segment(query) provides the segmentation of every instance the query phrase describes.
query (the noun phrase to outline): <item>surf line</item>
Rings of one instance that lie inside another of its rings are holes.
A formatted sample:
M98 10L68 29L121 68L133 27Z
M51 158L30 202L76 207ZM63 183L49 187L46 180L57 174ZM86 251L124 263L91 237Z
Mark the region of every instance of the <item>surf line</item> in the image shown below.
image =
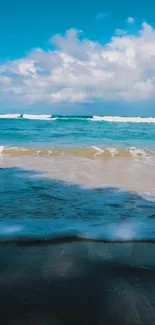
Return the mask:
M70 243L75 242L85 242L104 243L115 244L120 243L118 244L137 243L155 243L155 238L150 238L136 239L130 238L132 239L116 239L96 238L89 238L81 236L71 235L63 235L65 236L61 236L50 238L26 238L19 239L19 238L10 239L0 238L0 245L5 245L24 246L30 246L47 245L51 245L62 244L70 242Z

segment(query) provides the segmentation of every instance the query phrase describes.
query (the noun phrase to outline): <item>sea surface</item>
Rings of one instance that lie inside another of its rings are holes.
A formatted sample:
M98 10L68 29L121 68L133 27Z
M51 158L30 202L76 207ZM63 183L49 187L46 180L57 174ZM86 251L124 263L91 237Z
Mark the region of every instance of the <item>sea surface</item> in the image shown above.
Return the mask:
M0 294L2 305L0 316L4 325L66 325L77 324L108 325L112 324L127 325L139 324L150 325L155 324L155 186L155 118L137 118L96 116L62 116L19 114L0 115L0 259Z

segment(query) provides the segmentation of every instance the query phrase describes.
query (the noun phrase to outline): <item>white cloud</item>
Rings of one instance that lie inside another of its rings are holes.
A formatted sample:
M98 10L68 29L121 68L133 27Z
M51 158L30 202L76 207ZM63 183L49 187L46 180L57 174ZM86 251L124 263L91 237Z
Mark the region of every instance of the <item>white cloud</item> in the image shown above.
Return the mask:
M122 35L113 36L109 44L103 45L99 43L83 38L83 33L71 28L64 36L56 35L49 41L55 46L55 50L51 50L45 51L41 49L36 49L30 52L27 56L17 60L9 61L0 66L0 100L11 101L11 105L19 103L29 105L44 102L45 104L66 102L65 103L99 102L119 100L127 102L132 102L155 99L155 31L148 23L143 23L137 36L120 33Z
M127 31L120 29L116 28L118 29L115 29L115 34L119 36L123 36L123 35L127 34Z
M127 21L129 24L133 24L135 21L136 20L132 17L128 17L127 20Z

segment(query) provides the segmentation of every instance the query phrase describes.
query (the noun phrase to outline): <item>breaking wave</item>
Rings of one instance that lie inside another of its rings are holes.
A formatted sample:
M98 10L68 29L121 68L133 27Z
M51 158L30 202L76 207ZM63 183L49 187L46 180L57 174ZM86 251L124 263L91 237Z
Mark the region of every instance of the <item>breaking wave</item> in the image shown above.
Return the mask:
M21 116L21 114L1 114L0 117L0 119L14 119L22 117Z
M42 114L43 115L37 114L1 114L0 116L0 120L1 118L6 119L6 118L11 119L22 119L39 120L53 120L51 121L58 120L90 120L94 117L92 116L76 116L60 115Z
M128 117L112 116L93 116L92 119L94 121L99 121L112 122L116 122L123 123L121 122L128 123L155 123L155 118L149 117L145 118L147 117Z
M1 221L0 234L0 244L8 243L11 242L11 243L15 242L15 244L24 242L24 244L29 243L37 244L41 242L47 244L48 242L55 243L59 242L78 241L88 241L121 243L130 242L155 242L155 224L151 221L127 221L120 223L113 223L103 224L103 222L98 224L93 224L91 225L86 222L82 221L78 222L74 220L70 220L70 225L65 225L64 222L58 224L57 220L37 220L39 219L33 220L17 220L13 220Z
M99 122L106 122L125 123L155 123L155 118L151 117L131 117L111 116L88 116L75 116L63 115L39 114L1 114L0 117L0 119L21 119L40 120L48 120L52 121L59 120L83 120Z
M38 115L28 114L24 114L19 117L26 119L39 120L47 120L51 119L51 115Z

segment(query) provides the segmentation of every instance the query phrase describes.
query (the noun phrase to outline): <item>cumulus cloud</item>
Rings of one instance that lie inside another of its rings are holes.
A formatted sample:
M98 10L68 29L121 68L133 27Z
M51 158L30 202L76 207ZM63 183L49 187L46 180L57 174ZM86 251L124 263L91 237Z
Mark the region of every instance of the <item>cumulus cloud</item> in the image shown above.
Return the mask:
M137 36L123 33L118 33L113 36L108 44L103 45L85 38L83 33L74 29L68 30L65 35L56 35L50 39L48 52L38 48L29 52L27 56L17 60L9 61L0 66L0 97L13 103L26 103L27 106L43 102L48 104L53 103L89 103L118 100L128 102L134 102L152 99L155 97L155 31L148 23L143 23Z
M120 29L116 28L118 29L115 29L115 34L119 36L123 36L123 35L127 34L127 31Z
M127 20L127 21L129 24L133 24L135 21L136 20L132 17L128 17Z

